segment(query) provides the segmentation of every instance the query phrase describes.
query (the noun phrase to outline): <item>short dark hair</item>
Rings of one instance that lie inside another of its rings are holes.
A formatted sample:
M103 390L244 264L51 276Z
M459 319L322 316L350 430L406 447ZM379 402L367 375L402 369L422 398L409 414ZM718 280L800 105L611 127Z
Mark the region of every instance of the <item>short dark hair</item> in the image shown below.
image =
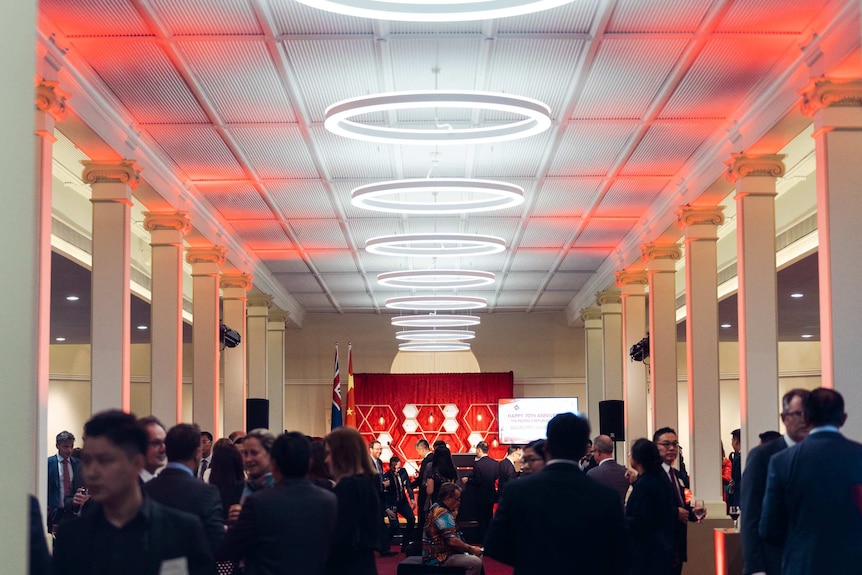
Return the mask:
M372 440L368 442L369 449L370 449L374 448L375 444L380 444L382 448L382 444L379 440L375 439L372 439Z
M578 460L585 454L590 432L590 425L586 419L572 413L561 413L553 417L547 424L547 435L546 450L551 458L558 459Z
M418 449L423 446L425 449L430 451L430 447L428 441L423 438L418 440L415 444L415 448Z
M271 453L276 466L283 477L288 478L304 478L308 473L311 457L311 444L304 434L297 432L287 432L276 438L272 446Z
M525 446L525 450L528 449L532 449L537 455L543 459L545 458L545 454L546 440L542 439L532 441Z
M507 455L510 455L514 453L523 448L521 445L509 445L507 449Z
M84 438L106 437L112 443L126 452L130 458L137 454L146 455L148 440L148 434L145 427L138 422L133 414L129 414L119 410L109 410L95 414L84 426Z
M759 437L761 444L764 444L782 437L782 435L777 431L773 430L769 430L759 434Z
M442 446L442 447L446 447L447 446L445 441L439 439L434 441L433 445L434 449L435 449Z
M442 501L450 496L457 491L461 491L461 486L454 482L445 482L440 486L438 497L438 501Z
M193 459L196 452L201 447L201 433L199 427L195 424L181 423L171 428L167 433L165 439L165 450L168 461L174 462L187 461Z
M790 402L792 401L794 397L799 397L804 405L810 392L811 391L801 388L794 388L785 393L782 397L782 415L788 411Z
M209 440L211 443L213 440L213 434L207 431L201 431L200 434L201 438L202 437L206 436Z
M476 448L477 450L481 450L485 453L487 454L489 450L489 446L488 445L485 441L481 441L476 444Z
M731 432L732 439L740 440L741 430L738 428Z
M56 435L56 444L58 445L61 443L70 441L74 443L76 437L70 432L65 430Z
M820 387L810 392L807 398L804 402L804 409L808 423L813 427L818 427L828 425L833 425L839 427L843 425L845 414L845 407L843 398L840 393L832 389Z
M401 463L401 458L396 455L395 455L390 458L389 462L390 468L396 463Z
M671 433L675 435L678 435L674 429L670 427L662 427L655 431L653 435L653 442L657 442L659 437L667 433Z
M639 438L633 444L630 451L632 460L642 466L644 472L653 472L659 469L661 465L661 460L658 449L655 443L645 438Z
M145 428L151 425L157 425L165 429L165 427L159 419L153 415L149 415L141 418L138 421L139 424Z

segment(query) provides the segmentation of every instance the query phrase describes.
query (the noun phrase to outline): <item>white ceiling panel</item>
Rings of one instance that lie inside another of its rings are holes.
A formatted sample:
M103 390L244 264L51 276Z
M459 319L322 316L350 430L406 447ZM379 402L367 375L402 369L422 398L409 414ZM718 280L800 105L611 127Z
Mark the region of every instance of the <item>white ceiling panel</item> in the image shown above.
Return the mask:
M550 270L559 256L559 249L518 249L512 259L511 270L516 271L542 271L546 273Z
M266 188L275 205L289 220L295 219L309 219L313 218L336 219L336 214L332 207L330 199L324 183L318 179L290 179L292 180L265 181Z
M299 3L294 0L267 0L265 4L269 7L268 11L274 23L275 33L282 35L293 35L297 36L325 34L332 35L348 35L373 34L375 20L344 16L315 9Z
M335 273L321 274L321 277L329 289L340 294L342 292L365 292L367 288L363 276L355 272L353 273ZM372 280L372 287L376 286L376 281Z
M535 291L525 291L507 290L500 293L496 301L496 309L515 310L521 311L529 306L538 293Z
M768 2L734 2L718 27L717 32L779 33L801 34L805 31L812 19L816 17L822 8L817 3L810 0L772 0ZM782 13L782 17L776 17L777 13Z
M531 218L527 224L523 235L520 241L519 247L528 248L551 248L558 247L565 244L575 231L579 222L577 219L572 220L561 218L549 219L551 218Z
M68 0L39 0L39 11L51 20L66 37L81 35L93 36L114 35L123 35L146 36L151 34L146 24L138 13L131 0L87 0L72 2Z
M337 295L337 300L340 306L345 309L374 310L374 299L368 294L361 292L339 292ZM388 321L381 319L381 329L389 325ZM380 304L377 306L383 308Z
M362 264L363 268L367 273L377 275L375 274L391 271L410 269L408 258L387 256L374 254L368 252L363 249L359 250L359 257ZM369 282L376 287L376 279L370 279Z
M334 311L334 307L326 295L322 293L308 293L299 292L295 293L291 293L298 303L309 312L326 313Z
M291 249L293 245L283 229L277 222L254 220L244 220L242 221L234 221L230 224L240 237L252 250L257 249Z
M197 38L193 40L179 39L177 43L179 51L188 62L192 73L211 101L221 121L228 124L242 122L256 123L269 122L296 123L296 117L263 38L258 39L203 41Z
M281 273L275 274L275 278L284 285L289 292L295 295L299 293L320 293L320 285L315 277L307 272L307 270L303 273Z
M494 217L486 215L471 216L467 223L464 233L490 235L504 238L509 246L522 221L516 218Z
M557 271L551 279L545 289L552 291L567 291L571 292L580 290L592 276L592 272L561 272Z
M603 180L599 178L549 178L544 181L541 189L538 194L532 214L535 217L564 217L571 218L580 217L587 212L594 202Z
M589 219L583 231L572 246L577 247L612 247L617 245L628 233L634 226L637 220L633 218L629 219L615 218L598 218L594 217Z
M354 240L359 248L364 248L366 241L375 237L398 234L403 232L401 220L393 218L376 218L366 217L364 218L355 218L349 219L347 223L351 234Z
M548 147L553 137L553 130L524 139L512 142L502 142L487 146L477 146L475 160L474 177L481 178L501 177L514 178L521 178L533 177L539 174Z
M622 170L621 175L626 176L651 175L670 176L677 172L713 131L717 124L706 122L693 123L655 124L650 128L633 153Z
M394 91L441 90L480 90L484 88L475 85L482 43L486 41L479 35L465 38L448 38L444 41L434 37L393 36L388 39L386 46L390 54L391 72L394 82ZM434 69L440 70L435 74Z
M579 271L593 272L598 269L611 254L611 249L607 248L574 248L569 250L559 268L560 272Z
M547 272L509 272L506 276L502 283L505 290L516 290L523 291L532 290L536 292L547 277Z
M187 126L151 125L146 129L163 150L191 180L218 180L245 179L246 175L230 150L213 127L200 125Z
M296 240L304 249L349 249L348 245L338 221L332 220L312 219L314 220L291 220L289 225L294 232Z
M260 125L256 126L231 126L228 131L236 140L241 151L260 179L277 179L286 178L305 179L317 177L318 173L312 160L306 143L296 125Z
M308 267L296 250L274 251L258 251L257 254L273 274L287 274L308 273Z
M589 33L598 8L602 3L598 0L579 0L564 6L527 15L517 18L502 18L496 21L500 34L516 33L545 34L564 33L585 34Z
M712 0L688 0L684 2L674 2L671 10L666 0L619 0L608 25L608 33L664 33L668 32L689 33L695 32L712 3Z
M446 177L467 177L469 169L468 163L472 150L467 146L411 146L394 147L393 152L400 160L403 178L425 178L429 176L433 178Z
M249 0L184 0L180 2L173 0L150 0L156 12L172 35L222 34L229 35L253 35L262 33Z
M578 291L552 291L548 290L543 292L539 299L539 300L535 307L536 310L559 310L564 309L571 301Z
M669 178L632 177L632 178L618 178L605 195L593 215L600 217L637 217L646 212L661 192L670 182Z
M307 250L307 254L313 266L321 273L348 273L357 269L353 254L350 250L334 250L325 249L321 250Z
M199 182L196 187L202 197L216 208L223 217L228 220L244 219L248 220L261 219L273 220L277 219L259 193L250 182Z
M352 139L340 137L330 133L321 126L315 126L310 129L312 142L322 163L326 176L330 179L348 178L353 179L396 179L396 173L392 164L392 146L383 144L379 145Z
M637 126L630 124L622 124L587 122L580 122L567 125L557 153L549 169L549 175L553 177L576 176L604 176L611 169L626 142L630 139Z

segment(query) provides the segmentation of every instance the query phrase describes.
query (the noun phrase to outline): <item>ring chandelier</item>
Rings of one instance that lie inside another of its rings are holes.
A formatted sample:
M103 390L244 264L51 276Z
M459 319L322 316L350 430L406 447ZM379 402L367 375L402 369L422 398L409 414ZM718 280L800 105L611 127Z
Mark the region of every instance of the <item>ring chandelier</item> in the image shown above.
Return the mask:
M453 214L483 212L507 208L522 204L524 200L524 190L519 186L504 182L470 179L448 178L412 179L390 181L357 187L351 192L352 204L357 207L381 212L430 215L437 214Z
M388 298L385 302L385 307L392 309L424 311L445 310L458 310L479 309L487 307L487 301L485 298L465 296L435 296L407 296Z
M546 130L551 126L550 111L548 106L534 99L499 93L468 91L434 91L392 92L354 98L335 103L326 109L324 125L326 129L335 134L351 138L380 143L424 145L456 145L481 144L512 140L532 136ZM431 129L409 129L367 124L351 120L356 116L378 112L413 109L436 109L440 108L469 109L475 111L499 111L511 113L524 118L500 124L483 127L456 128L447 125Z
M528 14L566 5L574 0L495 0L491 3L487 0L440 0L432 1L410 0L397 1L393 0L296 0L300 3L316 8L345 15L377 19L420 22L442 22L465 21L507 17Z
M434 342L454 340L466 340L475 338L475 332L467 330L405 330L397 333L395 338L401 340Z
M425 342L419 343L417 342L399 343L399 351L419 351L434 352L457 351L465 351L470 350L470 344L465 342Z
M430 269L426 270L398 271L382 273L377 276L378 283L382 286L398 288L473 288L494 284L495 276L492 272L464 270Z
M442 314L430 313L432 314L395 316L391 320L391 325L401 327L421 327L425 328L438 327L448 328L455 327L463 327L479 325L481 320L478 316L468 315Z
M417 256L441 257L450 256L473 256L488 255L502 252L506 250L505 240L500 237L470 234L454 234L426 233L424 234L403 234L377 237L367 240L365 248L367 252L379 255L412 257Z

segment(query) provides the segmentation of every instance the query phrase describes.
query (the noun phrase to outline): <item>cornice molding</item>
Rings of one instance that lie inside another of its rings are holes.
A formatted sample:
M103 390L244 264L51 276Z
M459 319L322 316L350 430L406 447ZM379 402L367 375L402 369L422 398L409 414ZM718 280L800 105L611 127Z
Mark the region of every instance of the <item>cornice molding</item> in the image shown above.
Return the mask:
M142 170L138 167L134 160L128 159L116 161L102 161L82 160L81 162L84 168L81 178L86 183L91 185L105 183L121 183L127 185L132 189L137 189L140 183L140 175Z
M59 121L64 118L66 111L66 100L72 96L59 88L59 82L55 81L42 81L36 86L35 105L36 110L49 114L55 121Z
M172 212L143 212L145 219L143 224L145 229L149 231L164 230L173 230L180 231L184 235L188 234L191 229L191 222L187 212L183 211L174 211Z
M749 155L741 153L732 153L730 159L724 162L727 167L725 174L726 180L731 183L736 183L738 179L748 177L765 177L778 178L784 176L785 173L784 154L758 155Z
M806 86L798 91L802 97L801 112L809 118L822 109L830 107L862 107L862 80L857 79L849 80L839 80L823 76L816 78L812 78Z

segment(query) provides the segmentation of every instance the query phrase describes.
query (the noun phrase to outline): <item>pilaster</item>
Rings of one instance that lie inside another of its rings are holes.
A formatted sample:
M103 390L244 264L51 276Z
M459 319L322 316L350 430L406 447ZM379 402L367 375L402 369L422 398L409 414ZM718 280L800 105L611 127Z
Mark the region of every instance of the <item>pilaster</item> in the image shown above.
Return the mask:
M599 402L604 400L603 385L603 361L602 350L603 346L602 333L602 321L601 308L594 306L581 309L581 317L584 323L585 335L586 404L585 409L594 433L600 429Z
M632 271L622 270L615 273L616 285L621 289L622 325L621 343L623 351L623 385L626 440L629 446L634 439L647 436L648 403L646 378L647 368L643 363L632 361L629 357L630 348L647 336L646 321L646 304L645 287L647 283L647 274L641 271Z
M268 368L268 376L267 381L269 404L269 417L270 427L275 433L285 429L284 413L285 387L285 332L288 313L278 308L271 307L268 314L267 335L268 354L267 358Z
M258 294L248 297L246 327L247 335L247 358L248 392L250 398L268 398L268 388L267 384L268 372L268 314L272 300L272 296L264 294Z
M224 324L240 333L242 339L236 347L222 349L222 355L224 366L224 419L225 431L245 430L246 426L247 371L246 354L248 333L246 327L246 318L247 292L252 286L252 276L244 273L222 274L221 282L222 294L222 315Z

